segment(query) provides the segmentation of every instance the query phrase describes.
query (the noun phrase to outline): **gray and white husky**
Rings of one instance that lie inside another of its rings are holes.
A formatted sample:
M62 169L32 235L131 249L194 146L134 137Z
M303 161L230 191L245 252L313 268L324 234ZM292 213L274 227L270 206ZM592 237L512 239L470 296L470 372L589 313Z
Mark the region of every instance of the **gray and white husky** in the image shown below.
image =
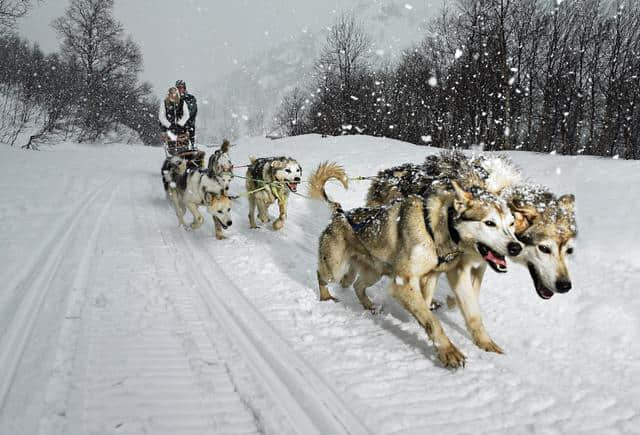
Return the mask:
M226 194L224 181L209 169L187 170L174 176L169 173L168 187L168 194L174 207L180 225L186 228L197 229L204 223L204 218L198 210L199 206L206 206L213 219L216 238L223 239L224 235L222 231L232 225L231 210L231 200ZM188 228L184 221L184 216L187 209L192 213L193 220Z

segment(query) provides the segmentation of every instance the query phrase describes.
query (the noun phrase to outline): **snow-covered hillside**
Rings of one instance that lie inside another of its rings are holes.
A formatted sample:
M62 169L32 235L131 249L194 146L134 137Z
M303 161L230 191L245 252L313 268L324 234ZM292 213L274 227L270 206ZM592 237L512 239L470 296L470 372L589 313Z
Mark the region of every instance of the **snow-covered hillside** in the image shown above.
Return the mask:
M437 313L449 337L468 358L466 368L451 372L441 367L423 329L388 295L386 278L371 289L372 300L384 310L376 315L363 311L351 290L332 289L340 302L318 302L316 282L316 243L329 215L323 206L296 195L290 199L288 220L283 231L249 230L245 198L233 202L233 222L224 241L214 239L210 217L199 230L187 232L180 228L159 181L163 149L124 145L100 146L65 144L38 153L0 147L0 283L0 434L215 434L374 433L378 434L471 433L636 433L640 424L640 300L637 296L640 268L640 231L636 222L640 211L640 162L513 152L509 154L531 180L545 184L558 193L576 194L579 236L570 269L574 288L545 302L537 296L526 270L513 264L505 276L487 272L480 302L488 332L505 351L504 355L483 352L472 343L458 310L440 309ZM375 174L377 170L408 161L418 162L437 150L386 139L358 136L327 138L304 136L275 141L258 138L242 139L230 151L235 165L246 165L249 156L291 155L300 161L307 176L318 163L328 160L343 164L350 176ZM369 181L353 182L348 191L333 183L329 193L347 207L362 205ZM449 292L442 281L435 296L442 298ZM238 178L231 188L238 194L244 187Z
M206 137L216 137L220 131L228 131L232 124L242 133L252 132L259 133L271 127L274 113L285 93L297 86L305 87L309 84L314 65L326 41L328 30L335 17L344 10L334 10L330 15L302 28L298 34L291 35L288 40L274 43L267 49L238 60L238 68L230 73L217 78L204 88L199 98L208 103L200 106L202 111L216 116L202 116L202 120L211 119L216 120L211 122L202 121ZM441 4L433 1L409 2L402 0L354 0L343 2L349 6L343 11L352 13L372 40L371 59L373 63L396 61L403 50L420 41L425 35L425 22L434 16Z

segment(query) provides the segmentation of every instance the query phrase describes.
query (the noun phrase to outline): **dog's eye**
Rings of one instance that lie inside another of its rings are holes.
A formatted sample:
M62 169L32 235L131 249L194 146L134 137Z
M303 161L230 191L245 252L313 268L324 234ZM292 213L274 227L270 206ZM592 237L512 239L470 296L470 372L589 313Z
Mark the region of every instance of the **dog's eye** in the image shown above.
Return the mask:
M291 173L291 171L288 167L285 171L288 173Z
M230 208L229 209L228 207L227 212L230 212Z
M222 214L222 211L220 210L218 210L217 213Z
M495 227L496 225L496 223L490 220L484 222L486 226L491 227Z
M574 250L573 248L568 248L566 251L567 254L569 255L573 254Z
M543 245L538 245L538 248L542 253L549 254L551 253L551 249L547 246Z
M513 225L514 227L515 222L513 221L508 225L512 227Z

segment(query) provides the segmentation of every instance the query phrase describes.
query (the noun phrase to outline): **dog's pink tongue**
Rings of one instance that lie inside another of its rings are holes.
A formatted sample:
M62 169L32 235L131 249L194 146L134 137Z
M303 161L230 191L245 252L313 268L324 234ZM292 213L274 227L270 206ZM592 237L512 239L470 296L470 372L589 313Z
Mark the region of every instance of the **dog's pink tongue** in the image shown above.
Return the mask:
M491 261L492 263L506 267L507 266L506 261L505 259L498 258L494 256L493 252L489 250L489 251L483 258L488 261Z

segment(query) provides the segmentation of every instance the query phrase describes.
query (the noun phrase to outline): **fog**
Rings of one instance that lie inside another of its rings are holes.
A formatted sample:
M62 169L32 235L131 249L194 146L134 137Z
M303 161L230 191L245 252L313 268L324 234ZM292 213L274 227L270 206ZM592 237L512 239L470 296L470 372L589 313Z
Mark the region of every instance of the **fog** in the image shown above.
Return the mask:
M179 2L166 0L115 0L115 16L123 23L126 32L141 46L145 66L142 78L152 83L156 92L161 93L178 78L185 79L191 88L198 89L220 76L233 70L239 62L250 57L272 45L311 29L318 29L332 21L332 12L357 7L358 1L348 0L319 1L315 0L235 0L231 1L209 0L183 0ZM30 40L38 42L45 51L49 52L58 49L57 35L50 25L53 19L63 14L68 2L63 0L48 0L36 5L29 15L19 22L19 32Z

